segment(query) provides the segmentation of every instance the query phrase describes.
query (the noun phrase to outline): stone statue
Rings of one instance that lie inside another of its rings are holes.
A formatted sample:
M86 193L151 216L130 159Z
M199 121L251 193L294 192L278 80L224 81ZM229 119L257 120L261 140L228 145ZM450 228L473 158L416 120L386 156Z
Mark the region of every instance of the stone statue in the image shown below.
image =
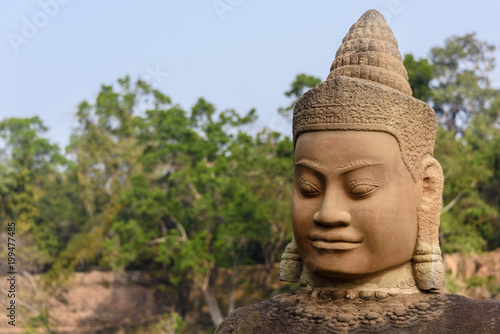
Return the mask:
M292 221L294 240L287 246L280 265L280 276L283 281L300 282L301 289L289 294L279 295L270 300L235 310L219 327L215 333L331 333L383 332L392 333L500 333L500 302L476 301L458 295L439 293L445 281L438 235L443 179L442 167L433 157L436 128L436 115L429 105L413 97L397 43L392 31L378 11L370 9L353 25L343 40L326 81L305 93L296 103L293 114L294 158L294 179L292 201Z

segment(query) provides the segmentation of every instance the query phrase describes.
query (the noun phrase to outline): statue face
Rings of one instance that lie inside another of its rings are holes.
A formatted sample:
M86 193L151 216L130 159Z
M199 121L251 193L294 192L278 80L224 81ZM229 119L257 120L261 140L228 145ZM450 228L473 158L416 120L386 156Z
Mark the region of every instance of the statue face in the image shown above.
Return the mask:
M337 280L371 277L409 263L413 256L416 244L418 223L417 210L421 196L421 187L417 186L402 160L398 144L395 138L387 133L369 131L318 131L301 134L296 143L294 161L294 179L292 201L292 222L294 235L300 255L311 275L322 279Z

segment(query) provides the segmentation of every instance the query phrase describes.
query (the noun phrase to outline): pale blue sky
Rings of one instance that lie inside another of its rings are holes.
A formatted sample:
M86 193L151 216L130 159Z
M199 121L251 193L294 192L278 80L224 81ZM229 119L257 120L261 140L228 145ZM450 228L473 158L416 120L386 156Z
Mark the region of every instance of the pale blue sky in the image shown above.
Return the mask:
M99 89L101 83L110 84L126 74L147 79L186 109L190 108L198 97L204 97L219 109L233 108L242 113L256 107L260 118L253 130L265 126L288 133L288 124L277 117L276 109L289 103L283 94L298 73L306 73L325 78L342 39L352 25L366 10L374 8L382 11L398 39L401 53L412 53L418 57L426 56L432 46L443 45L444 38L476 31L479 38L500 46L500 1L363 0L358 1L238 0L146 1L116 0L100 1L66 0L14 1L0 0L0 39L1 43L0 118L40 116L50 129L49 137L64 147L74 126L76 106L84 99L92 101ZM497 68L494 77L494 85L500 88L500 72ZM36 30L28 29L34 23Z

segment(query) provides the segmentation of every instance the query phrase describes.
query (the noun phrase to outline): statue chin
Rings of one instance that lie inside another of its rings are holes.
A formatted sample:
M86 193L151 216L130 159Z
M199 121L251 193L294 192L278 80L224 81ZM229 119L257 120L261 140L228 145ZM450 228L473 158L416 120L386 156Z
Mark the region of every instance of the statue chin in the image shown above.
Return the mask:
M384 291L388 293L419 293L414 276L411 262L409 262L395 268L389 268L381 272L347 277L340 275L341 278L335 273L325 276L318 273L311 272L305 265L300 280L301 285L319 288L331 287L331 288L347 290L361 290Z

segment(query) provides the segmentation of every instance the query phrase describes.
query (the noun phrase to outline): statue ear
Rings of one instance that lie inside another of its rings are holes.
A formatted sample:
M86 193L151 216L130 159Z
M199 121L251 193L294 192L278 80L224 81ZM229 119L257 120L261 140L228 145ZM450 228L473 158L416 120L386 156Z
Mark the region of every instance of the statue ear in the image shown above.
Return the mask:
M437 215L437 222L436 228L439 229L439 217L442 205L442 195L444 178L442 168L438 161L434 158L430 156L427 156L423 158L421 165L420 181L422 189L422 194L420 206L421 209L427 212L432 212Z
M297 246L293 237L292 242L288 244L282 256L280 264L280 280L286 282L299 283L302 273L303 262L299 254Z
M441 253L439 245L439 232L440 216L442 205L443 174L441 166L438 161L431 156L427 156L423 158L421 166L421 177L420 182L422 189L422 196L418 211L418 230L415 254L413 258L415 278L418 286L421 290L437 290L442 288L444 281L444 276Z

